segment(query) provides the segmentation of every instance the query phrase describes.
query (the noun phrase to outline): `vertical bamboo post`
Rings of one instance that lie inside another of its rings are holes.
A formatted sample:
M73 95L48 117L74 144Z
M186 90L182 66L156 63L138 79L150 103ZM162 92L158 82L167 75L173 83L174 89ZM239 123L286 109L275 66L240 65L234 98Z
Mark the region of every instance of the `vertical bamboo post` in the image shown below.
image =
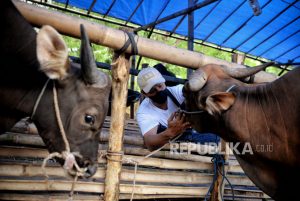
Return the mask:
M219 166L217 167L219 171L217 171L217 179L215 180L211 196L210 197L210 201L220 201L222 200L221 197L222 186L222 179L223 179L221 174L219 173L223 171L224 166L220 165L222 164L216 164ZM226 147L226 143L222 138L221 140L221 153L225 153Z
M243 65L244 64L245 56L244 54L233 53L231 58L233 63L235 63Z
M230 149L227 142L223 140L221 142L222 149L221 147L221 152L224 153L224 157L225 165L228 161L229 157L229 153ZM223 196L224 195L224 191L225 183L224 181L222 184L222 186L220 186L220 192ZM226 176L228 168L228 165L226 168L226 165L223 166L224 170L224 174L226 174L223 176ZM222 176L221 178L223 179Z
M211 201L220 201L222 200L221 195L224 195L224 188L225 184L224 181L222 184L223 177L220 173L221 171L222 173L224 168L224 173L226 174L225 165L218 164L218 167L217 167L220 172L217 172L217 178L214 184L214 185L211 197L210 198ZM225 163L226 163L227 159L228 161L229 155L229 146L227 149L227 143L222 138L221 141L221 153L224 153L224 155L223 155Z
M119 195L120 191L119 187L120 181L120 176L122 165L122 154L123 146L124 130L125 118L126 102L128 83L130 63L129 62L129 56L125 54L118 56L115 53L115 58L113 61L114 65L112 65L112 103L110 131L108 148L107 159L107 167L105 180L104 201L115 201L119 200Z

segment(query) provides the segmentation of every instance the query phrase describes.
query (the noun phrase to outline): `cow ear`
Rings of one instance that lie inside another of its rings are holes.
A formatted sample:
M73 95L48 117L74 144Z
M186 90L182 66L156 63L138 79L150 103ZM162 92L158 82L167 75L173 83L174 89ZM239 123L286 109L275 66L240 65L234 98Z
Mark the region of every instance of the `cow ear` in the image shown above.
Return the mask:
M218 93L208 96L206 100L206 109L210 115L218 115L227 110L232 106L235 100L235 96L233 93L229 92L221 92L219 93Z
M67 75L68 70L70 67L70 63L68 57L68 49L62 37L55 29L47 25L42 27L38 33L37 38L37 57L40 64L40 70L44 72L50 79L58 79L63 80Z

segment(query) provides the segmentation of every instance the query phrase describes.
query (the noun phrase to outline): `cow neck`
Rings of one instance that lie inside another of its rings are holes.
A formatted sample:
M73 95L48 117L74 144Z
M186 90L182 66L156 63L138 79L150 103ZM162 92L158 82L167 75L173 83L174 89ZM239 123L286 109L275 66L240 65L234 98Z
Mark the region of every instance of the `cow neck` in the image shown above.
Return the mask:
M226 112L222 116L226 128L229 128L224 132L231 133L236 136L231 136L233 141L233 139L242 142L251 141L251 139L254 139L259 136L261 138L271 135L270 131L272 131L273 127L272 120L277 119L276 123L277 122L281 122L280 118L282 117L275 115L269 116L275 111L280 111L277 98L273 92L271 84L261 84L254 86L242 86L236 87L229 91L236 93L236 99L231 109ZM261 125L259 128L257 127L254 128L253 125ZM236 123L238 123L240 127L236 127ZM231 123L235 121L235 125ZM233 128L230 126L231 124Z

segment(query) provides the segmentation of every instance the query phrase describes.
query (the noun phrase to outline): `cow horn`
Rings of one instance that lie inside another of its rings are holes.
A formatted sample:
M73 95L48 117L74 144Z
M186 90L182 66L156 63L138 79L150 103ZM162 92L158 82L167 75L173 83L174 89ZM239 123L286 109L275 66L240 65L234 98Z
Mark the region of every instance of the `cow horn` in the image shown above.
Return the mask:
M188 82L189 86L189 89L192 91L197 91L201 89L205 84L207 80L207 74L203 71L200 69L199 69L195 71L191 76Z
M80 54L81 64L82 77L86 84L93 84L102 85L103 87L107 85L107 79L104 73L100 71L97 70L97 68L93 53L91 48L89 39L87 34L83 25L81 23L80 27L81 35L81 50Z
M274 64L274 62L269 62L255 67L245 68L230 68L226 66L222 65L221 66L222 69L230 76L234 78L245 78L255 74L262 70L266 69L265 68Z

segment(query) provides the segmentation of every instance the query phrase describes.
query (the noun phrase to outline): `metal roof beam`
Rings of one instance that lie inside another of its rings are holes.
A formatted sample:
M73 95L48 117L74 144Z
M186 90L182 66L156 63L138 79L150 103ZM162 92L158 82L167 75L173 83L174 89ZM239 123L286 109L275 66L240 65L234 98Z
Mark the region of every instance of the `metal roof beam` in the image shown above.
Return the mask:
M143 2L145 0L140 0L140 1L132 13L126 21L125 24L126 26L128 23L134 15Z
M161 19L160 19L148 24L135 29L135 32L142 31L140 30L145 30L150 27L152 27L158 24L169 20L180 16L193 11L206 6L214 2L219 1L217 0L206 0L202 2L197 4L194 6L174 13Z
M290 38L300 32L300 30L298 30L293 33L289 35L283 39L272 46L266 50L262 53L257 56L257 58L260 57L268 51L284 42L286 40Z
M159 18L165 10L170 2L170 0L168 0L162 8L158 15L157 16L155 20L158 20ZM150 39L152 34L154 31L155 26L153 27L152 27L147 37L149 39ZM143 57L141 56L140 56L137 63L136 68L137 69L138 69L141 61Z
M116 1L117 0L113 0L113 1L106 12L103 16L104 19L108 14L114 5Z
M254 47L245 53L247 54L262 44L272 37L283 29L290 25L291 24L296 21L300 18L300 16L297 17L288 23L281 27L275 32L269 36L261 42Z
M221 43L221 46L225 43L239 31L254 17L256 16L253 15L249 18L241 25L233 32ZM265 8L270 2L271 4L271 0L270 0L264 5L263 5L261 9L263 10L264 6Z
M89 15L94 6L97 1L98 0L93 0L93 1L90 6L87 13Z
M300 58L300 55L299 55L295 57L291 60L293 61L299 58ZM296 65L300 65L300 61L299 64Z
M289 52L297 48L298 47L300 47L300 44L298 44L289 49L284 52L275 58L273 59L275 60L279 58Z
M65 9L67 9L69 2L69 0L66 1Z
M234 14L246 1L244 1L238 5L228 16L225 16L227 17L223 19L214 29L205 39L202 40L207 41L208 38L213 34L214 34L217 29L219 29L220 26Z
M179 26L183 21L186 17L187 15L186 14L183 16L182 17L176 25L172 30L169 35L170 36L172 36L175 31L176 31Z
M182 17L176 25L172 30L169 36L172 36L173 34L177 29L186 17L188 14L186 14L183 16ZM198 0L195 0L193 5L194 7L194 4L198 2ZM189 7L191 7L190 5ZM189 1L190 3L190 0Z
M240 47L251 39L253 38L251 37L253 37L262 30L268 25L274 21L276 18L277 20L277 17L281 15L285 12L297 2L299 0L296 0L292 3L288 5L290 6L288 6L276 15L268 22L261 28L252 34L246 39L244 41L234 48L232 49L234 50L238 49Z
M194 12L190 12L189 14L188 12L188 43L187 41L188 50L194 51ZM197 1L190 0L188 1L189 7L191 6L194 6ZM193 70L188 68L187 71L187 78L189 78L193 71Z
M202 19L203 20L200 20L194 28L194 31L197 27L198 29L198 27L211 13L219 4L221 1L218 1L212 8Z

